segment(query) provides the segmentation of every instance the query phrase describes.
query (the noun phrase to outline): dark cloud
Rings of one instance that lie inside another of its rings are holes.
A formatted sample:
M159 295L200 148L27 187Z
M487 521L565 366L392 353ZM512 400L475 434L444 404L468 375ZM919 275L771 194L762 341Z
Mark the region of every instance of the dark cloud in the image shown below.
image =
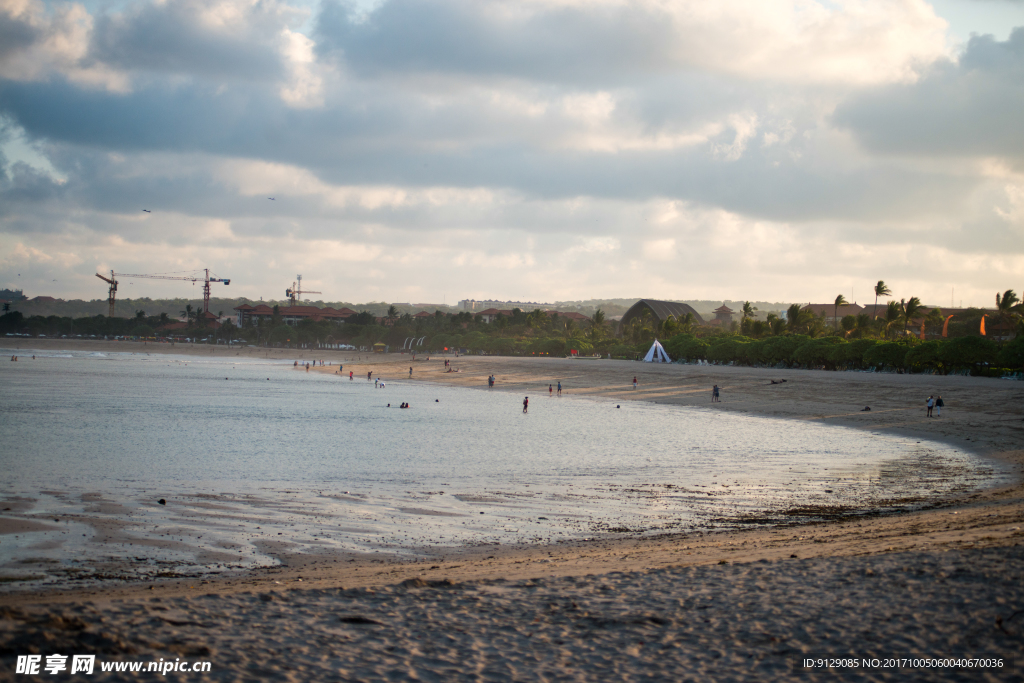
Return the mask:
M325 0L317 18L315 36L320 54L341 59L350 68L360 74L433 72L521 78L544 82L616 83L636 74L664 71L677 66L672 52L688 39L675 35L672 18L655 8L641 5L553 7L543 11L511 4L430 0L388 0L365 16L357 16L353 9L334 0Z
M260 26L259 17L246 16L226 27L210 28L200 18L201 5L181 0L173 0L163 3L140 3L119 14L103 14L96 18L90 49L90 58L125 71L150 71L180 73L211 79L277 80L283 73L279 55L272 45L279 26Z
M837 125L850 129L861 143L870 150L887 154L989 156L1012 159L1018 165L1024 164L1024 63L1024 28L1015 28L1006 41L998 41L989 35L972 38L958 62L943 61L934 65L914 84L885 86L858 94L837 106L833 119Z
M39 36L39 32L29 24L4 13L0 11L0 64L6 58L32 45Z

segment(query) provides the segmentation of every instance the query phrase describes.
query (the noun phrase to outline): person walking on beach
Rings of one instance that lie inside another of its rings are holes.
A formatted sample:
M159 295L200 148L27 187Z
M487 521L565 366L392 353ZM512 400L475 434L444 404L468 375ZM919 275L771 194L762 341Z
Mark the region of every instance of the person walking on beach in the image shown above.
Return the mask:
M350 375L349 376L351 382L353 379L353 371L350 371Z
M936 417L941 417L941 410L944 405L941 395L936 397L935 405Z
M637 378L638 377L634 376L633 381L633 389L635 390L637 387Z
M712 395L712 402L720 402L720 390L717 384L713 386Z
M523 413L528 413L528 406L529 400L528 402L528 397L525 397L523 403Z
M550 383L549 386L549 398L553 393L553 387Z
M561 396L562 392L562 386L560 380L557 384L557 395Z
M370 381L372 375L372 371L369 371L367 375L367 381Z
M413 369L410 365L409 372L409 377L411 378L413 373Z
M929 396L926 402L927 411L926 414L927 417L932 417L933 410L934 404L934 400L933 396Z

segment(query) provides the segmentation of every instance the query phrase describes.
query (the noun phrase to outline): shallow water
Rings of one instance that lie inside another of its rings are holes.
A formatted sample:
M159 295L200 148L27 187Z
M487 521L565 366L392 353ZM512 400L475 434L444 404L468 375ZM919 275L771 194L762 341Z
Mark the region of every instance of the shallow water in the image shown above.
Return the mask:
M642 533L813 518L822 514L919 506L992 483L1005 475L969 454L941 444L818 424L743 416L713 410L541 395L530 396L530 413L522 414L522 396L499 391L452 388L388 377L385 390L363 377L296 371L289 362L140 354L38 353L19 350L20 362L0 365L0 426L4 441L0 496L41 520L60 519L60 530L7 535L0 544L0 563L9 568L28 557L61 565L131 554L141 573L155 573L185 565L210 569L275 563L281 551L388 551L414 554L426 547L492 543L546 542L624 532Z

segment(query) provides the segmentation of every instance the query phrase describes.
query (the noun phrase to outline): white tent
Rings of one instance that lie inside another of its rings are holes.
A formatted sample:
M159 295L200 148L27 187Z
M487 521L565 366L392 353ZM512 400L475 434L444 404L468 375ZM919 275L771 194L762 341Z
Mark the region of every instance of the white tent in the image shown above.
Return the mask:
M644 358L644 362L659 362L670 363L671 361L664 348L657 339L655 340L650 349Z

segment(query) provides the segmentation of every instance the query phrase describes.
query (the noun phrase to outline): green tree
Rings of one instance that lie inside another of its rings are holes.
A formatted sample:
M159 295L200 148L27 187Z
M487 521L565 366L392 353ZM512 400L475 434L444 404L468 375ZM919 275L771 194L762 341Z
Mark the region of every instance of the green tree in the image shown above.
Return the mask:
M853 314L849 314L842 317L840 324L845 333L850 334L857 326L857 319Z
M1015 319L1019 318L1022 307L1020 300L1013 290L1009 289L1002 294L996 293L996 303L997 313L1001 321L1010 326Z
M390 305L387 310L386 317L391 325L393 325L395 321L399 316L399 311L394 305Z
M180 311L180 315L184 318L187 325L192 325L195 317L195 313L191 304L187 304L184 310Z
M835 328L838 332L839 326L838 307L849 303L845 298L843 294L839 294L836 298L834 302L834 314Z
M993 364L997 360L998 348L994 342L983 337L971 336L964 336L944 342L938 353L939 360L949 367L972 367L982 364Z

